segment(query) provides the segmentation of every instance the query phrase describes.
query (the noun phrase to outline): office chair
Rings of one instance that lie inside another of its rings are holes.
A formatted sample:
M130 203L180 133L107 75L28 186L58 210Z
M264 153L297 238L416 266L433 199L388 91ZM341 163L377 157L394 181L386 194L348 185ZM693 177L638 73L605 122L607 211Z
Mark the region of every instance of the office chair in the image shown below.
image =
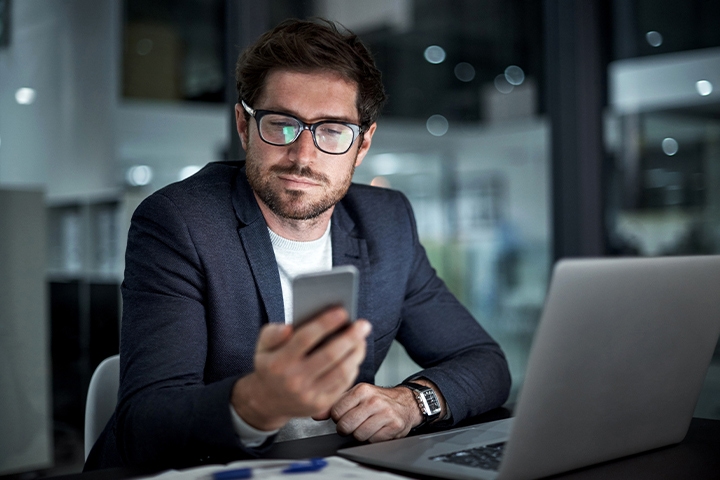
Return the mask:
M119 385L119 355L114 355L103 360L94 371L89 385L86 403L84 434L84 444L85 458L86 460L95 442L115 410Z

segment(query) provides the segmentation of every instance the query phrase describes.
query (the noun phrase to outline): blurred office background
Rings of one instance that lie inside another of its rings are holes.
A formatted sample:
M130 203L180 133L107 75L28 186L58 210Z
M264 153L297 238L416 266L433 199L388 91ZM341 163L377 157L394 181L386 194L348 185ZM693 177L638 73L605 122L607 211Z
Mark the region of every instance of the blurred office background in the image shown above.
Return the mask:
M82 435L85 396L92 371L102 359L117 352L124 245L131 213L143 198L160 187L189 176L210 161L242 158L231 119L235 95L233 66L240 49L283 18L319 16L337 20L360 35L374 53L390 97L369 155L356 173L355 181L403 190L413 204L422 241L436 269L457 296L504 347L513 373L513 399L521 386L530 343L539 317L554 260L572 256L720 254L720 16L720 1L687 0L0 0L0 475L33 476L79 471L83 462ZM715 355L695 414L720 419L720 355ZM379 384L395 384L415 368L400 347L395 346L378 376Z

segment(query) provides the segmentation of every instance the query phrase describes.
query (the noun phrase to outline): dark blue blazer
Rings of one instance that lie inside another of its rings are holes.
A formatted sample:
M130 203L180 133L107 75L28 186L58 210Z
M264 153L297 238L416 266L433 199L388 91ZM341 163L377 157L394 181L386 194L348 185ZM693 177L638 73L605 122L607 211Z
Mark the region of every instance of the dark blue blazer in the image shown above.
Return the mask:
M244 162L223 162L210 164L189 179L168 186L149 196L135 211L129 232L124 283L122 287L121 380L117 410L92 452L85 469L125 465L169 468L234 458L259 452L243 447L232 427L229 405L232 386L237 379L253 371L253 356L260 328L267 322L285 322L279 274L267 227L245 175ZM423 369L421 375L433 381L445 397L454 422L501 405L508 397L510 378L505 357L499 347L437 277L418 238L414 217L408 200L398 191L353 184L333 212L331 230L333 265L353 264L360 272L358 315L374 325L357 381L371 383L395 338Z

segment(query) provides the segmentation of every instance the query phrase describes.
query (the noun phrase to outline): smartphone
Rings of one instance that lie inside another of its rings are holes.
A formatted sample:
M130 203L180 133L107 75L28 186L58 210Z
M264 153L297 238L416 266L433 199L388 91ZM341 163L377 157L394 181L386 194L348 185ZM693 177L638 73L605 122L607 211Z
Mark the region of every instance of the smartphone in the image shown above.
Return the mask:
M348 311L350 322L356 321L359 272L356 267L349 265L331 268L332 270L299 275L292 280L293 316L293 324L296 328L329 308L336 306L342 306Z

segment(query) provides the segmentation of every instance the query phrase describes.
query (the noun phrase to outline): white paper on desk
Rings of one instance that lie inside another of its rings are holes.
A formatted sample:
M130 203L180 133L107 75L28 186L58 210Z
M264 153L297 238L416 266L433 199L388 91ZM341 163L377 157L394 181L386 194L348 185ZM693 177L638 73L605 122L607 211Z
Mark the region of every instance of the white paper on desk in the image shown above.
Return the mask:
M212 473L239 468L253 468L277 465L278 469L262 469L253 471L253 478L289 480L295 478L301 480L311 478L316 479L351 479L355 480L390 479L404 479L405 477L370 469L345 459L335 456L324 458L328 463L326 467L317 471L304 473L282 474L281 470L286 466L299 460L268 459L264 460L254 460L233 462L226 465L212 465L182 470L170 470L155 476L145 478L156 480L206 480L211 478Z

